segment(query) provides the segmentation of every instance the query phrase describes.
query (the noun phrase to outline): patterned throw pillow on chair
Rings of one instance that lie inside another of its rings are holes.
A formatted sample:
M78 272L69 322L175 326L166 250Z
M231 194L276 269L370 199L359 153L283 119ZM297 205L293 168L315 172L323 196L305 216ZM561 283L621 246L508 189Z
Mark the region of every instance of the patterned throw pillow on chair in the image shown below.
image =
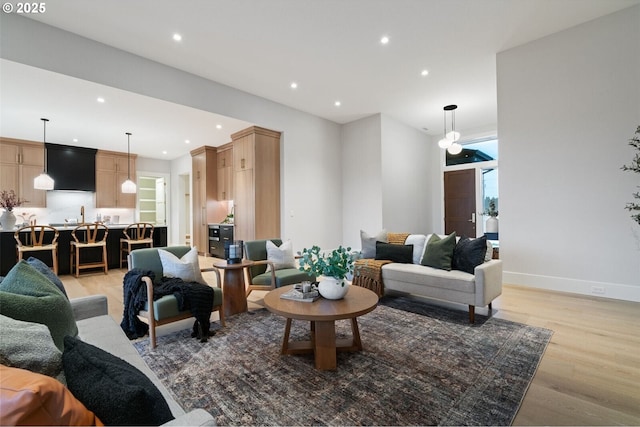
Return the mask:
M267 260L273 263L276 271L278 270L296 267L291 241L286 241L281 244L280 247L276 246L271 240L267 240L266 244L267 256ZM271 271L271 265L267 265L266 273L267 272Z

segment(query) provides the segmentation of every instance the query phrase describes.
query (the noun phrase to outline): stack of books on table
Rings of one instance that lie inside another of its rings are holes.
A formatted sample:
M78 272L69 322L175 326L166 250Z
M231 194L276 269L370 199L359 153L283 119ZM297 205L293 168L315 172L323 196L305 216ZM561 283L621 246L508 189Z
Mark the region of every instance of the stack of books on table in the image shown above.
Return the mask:
M319 292L315 288L308 292L303 292L299 290L295 289L291 289L290 291L281 294L280 298L285 299L297 301L308 302L312 302L320 298Z

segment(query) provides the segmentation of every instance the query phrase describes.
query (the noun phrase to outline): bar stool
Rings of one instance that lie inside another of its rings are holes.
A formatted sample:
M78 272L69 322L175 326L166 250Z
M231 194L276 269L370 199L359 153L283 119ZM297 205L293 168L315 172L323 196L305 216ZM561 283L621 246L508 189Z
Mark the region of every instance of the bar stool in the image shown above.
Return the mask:
M153 237L154 225L150 223L133 223L126 227L123 231L125 237L120 239L120 267L122 269L123 257L125 261L127 256L134 248L146 247L153 248Z
M71 233L72 238L70 256L70 271L75 273L75 277L79 277L79 272L83 269L96 268L101 267L106 275L108 271L107 251L106 242L108 232L108 228L100 222L82 224L76 227ZM94 249L101 248L102 252L102 260L100 261L81 263L80 256L81 251L86 251L91 248Z
M58 245L57 240L59 236L58 230L53 227L46 225L31 225L21 227L14 233L14 237L17 243L17 251L18 261L23 260L23 253L30 252L50 251L52 255L52 270L57 276L58 272Z

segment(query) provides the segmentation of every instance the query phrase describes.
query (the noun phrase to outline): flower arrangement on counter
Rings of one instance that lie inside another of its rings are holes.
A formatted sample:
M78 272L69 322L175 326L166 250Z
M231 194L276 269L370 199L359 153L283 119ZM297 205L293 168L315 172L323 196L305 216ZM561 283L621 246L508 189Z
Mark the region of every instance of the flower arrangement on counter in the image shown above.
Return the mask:
M28 202L27 200L19 198L16 194L14 190L5 191L7 190L2 190L0 193L0 207L4 208L7 212L12 212L14 207L17 207L23 204Z

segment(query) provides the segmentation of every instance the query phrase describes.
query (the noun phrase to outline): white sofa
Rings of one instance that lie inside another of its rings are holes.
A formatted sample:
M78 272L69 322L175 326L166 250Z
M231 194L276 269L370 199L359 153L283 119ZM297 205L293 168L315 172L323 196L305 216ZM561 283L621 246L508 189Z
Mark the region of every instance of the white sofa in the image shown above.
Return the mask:
M492 301L502 293L502 261L497 259L491 259L492 248L488 246L484 262L474 268L474 274L456 270L448 271L421 265L420 262L430 235L417 235L413 234L407 238L406 243L414 243L413 263L391 263L383 265L381 269L382 283L384 292L400 292L430 298L468 305L469 309L469 319L472 324L475 320L475 307L483 307L488 306L490 314ZM423 246L416 242L424 242Z

